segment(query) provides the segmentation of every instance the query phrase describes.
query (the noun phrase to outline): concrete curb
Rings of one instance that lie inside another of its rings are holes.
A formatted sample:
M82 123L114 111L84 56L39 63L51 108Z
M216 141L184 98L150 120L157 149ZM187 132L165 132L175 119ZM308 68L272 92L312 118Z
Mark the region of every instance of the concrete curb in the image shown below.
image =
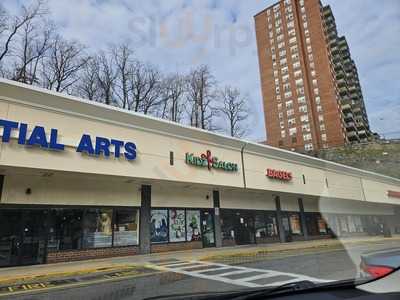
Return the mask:
M294 251L309 250L319 248L323 248L325 249L330 248L351 246L351 245L367 243L376 242L387 240L400 240L400 237L393 237L391 238L384 238L361 240L327 240L321 243L315 242L311 244L307 245L303 245L298 243L292 244L276 244L275 243L276 247L271 247L271 245L266 245L264 249L256 249L252 250L242 249L233 249L228 252L219 254L213 254L200 257L200 260L204 261L208 261L221 259L225 258L235 258L255 256L265 254L280 252L287 252ZM301 243L305 243L308 241L303 241Z
M234 251L230 253L225 253L201 257L200 260L204 261L208 261L220 258L236 257L240 257L255 256L260 254L264 254L282 252L286 252L310 249L321 248L325 248L339 246L342 244L340 243L332 243L330 244L322 244L305 246L301 247L297 247L269 249L261 249L250 251Z
M139 265L135 265L124 265L108 267L91 268L78 270L74 271L64 272L55 272L51 273L34 275L26 276L19 276L3 278L0 278L0 285L2 286L10 284L13 284L21 282L26 282L36 280L41 280L43 281L52 279L57 278L67 277L88 275L98 273L103 273L107 272L120 271L129 269L133 269L138 268L143 266Z
M160 273L159 271L152 272L133 274L126 275L121 277L117 277L98 279L86 281L84 282L68 283L57 286L47 286L41 283L27 284L29 283L22 284L18 287L25 287L22 291L21 289L17 290L13 290L14 286L9 286L7 292L0 292L0 299L3 299L5 297L23 295L29 294L30 295L36 295L49 292L51 290L64 290L70 288L82 287L89 286L95 284L101 284L107 282L117 282L123 280L143 277L156 275Z

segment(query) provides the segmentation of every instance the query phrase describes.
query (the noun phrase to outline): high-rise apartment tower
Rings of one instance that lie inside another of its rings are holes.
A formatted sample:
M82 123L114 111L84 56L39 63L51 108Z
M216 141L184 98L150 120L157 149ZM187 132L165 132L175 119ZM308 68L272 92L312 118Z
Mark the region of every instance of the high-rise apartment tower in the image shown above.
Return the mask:
M263 102L267 135L267 144L278 147L295 150L302 152L317 151L322 148L333 147L355 142L366 141L370 138L371 133L355 64L351 57L345 37L338 35L335 20L329 6L323 6L319 0L282 0L255 15L255 22Z

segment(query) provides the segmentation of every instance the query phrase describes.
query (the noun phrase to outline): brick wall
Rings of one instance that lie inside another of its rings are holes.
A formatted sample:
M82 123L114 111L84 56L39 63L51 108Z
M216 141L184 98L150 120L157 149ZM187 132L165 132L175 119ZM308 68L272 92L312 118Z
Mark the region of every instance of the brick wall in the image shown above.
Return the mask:
M230 246L236 246L236 243L234 239L223 239L222 241L222 245L223 247Z
M333 237L330 235L309 235L308 238L310 240L315 240L326 239L330 239Z
M256 238L256 243L259 244L264 244L280 242L280 238L278 237L268 237L263 238Z
M123 256L128 256L138 254L138 246L129 246L127 247L101 248L96 249L74 250L69 250L53 252L48 253L47 258L47 263L54 263L63 262L84 260L91 259L112 257Z
M292 241L304 241L305 239L303 235L292 235L291 238Z
M154 253L166 252L171 251L188 250L195 249L199 249L203 248L202 242L200 241L194 241L192 242L171 243L165 244L152 244L151 247L151 252Z

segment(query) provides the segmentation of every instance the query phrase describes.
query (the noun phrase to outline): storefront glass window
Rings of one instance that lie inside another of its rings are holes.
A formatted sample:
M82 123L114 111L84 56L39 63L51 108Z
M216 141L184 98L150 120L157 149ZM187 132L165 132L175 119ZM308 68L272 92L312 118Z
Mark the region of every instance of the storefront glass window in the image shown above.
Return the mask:
M306 213L306 225L308 234L312 236L315 235L327 234L327 226L326 222L322 216L318 213Z
M21 212L14 210L0 210L0 267L14 265L17 263L17 248L18 236L20 235L20 231Z
M292 213L289 215L291 230L293 235L294 234L302 234L301 228L300 217L298 213Z
M315 213L306 213L305 215L307 231L310 236L313 236L318 235L319 231L318 230L318 224L317 218Z
M151 226L150 230L151 234L151 242L154 243L161 243L168 242L168 211L165 209L157 209L151 211Z
M57 250L73 250L81 248L82 236L82 224L83 210L63 209L58 209L50 211L49 222L48 251Z
M329 230L329 232L335 236L341 235L340 234L340 228L338 220L336 215L328 214L324 214L324 217L327 222L327 226Z
M187 241L196 241L201 240L200 219L200 211L198 210L186 210L186 223Z
M356 232L360 233L364 232L364 229L361 217L359 216L354 216L353 219Z
M232 224L228 224L231 222L224 220L223 219L222 236L223 240L234 240L235 238L235 233L234 228Z
M202 211L202 224L203 242L205 247L213 245L215 243L214 232L214 227L213 216L210 212L206 211Z
M90 248L111 247L112 243L112 209L105 209L90 209L86 210L83 220L83 244L84 248Z
M114 246L119 246L138 245L138 231L139 209L117 209L115 213L114 230Z
M266 216L262 213L256 213L255 218L255 227L256 237L258 238L262 238L267 237L267 231Z
M356 231L356 227L354 221L354 217L352 216L347 216L347 220L348 228L350 233L355 233Z
M338 220L340 225L340 231L344 233L350 232L349 231L347 224L347 220L346 216L338 216Z
M255 216L256 238L273 237L278 235L277 226L276 216L273 213L257 212Z
M235 230L234 232L236 216L232 211L228 210L222 210L221 213L221 226L222 236L223 240L233 240L235 237Z
M186 240L186 236L185 215L185 210L177 209L170 209L169 212L169 238L170 242L179 242L184 241Z
M289 219L288 217L283 215L282 217L282 221L283 229L285 232L289 232L290 230Z
M276 215L271 213L267 215L266 226L267 224L267 236L273 237L274 236L278 236L277 222Z

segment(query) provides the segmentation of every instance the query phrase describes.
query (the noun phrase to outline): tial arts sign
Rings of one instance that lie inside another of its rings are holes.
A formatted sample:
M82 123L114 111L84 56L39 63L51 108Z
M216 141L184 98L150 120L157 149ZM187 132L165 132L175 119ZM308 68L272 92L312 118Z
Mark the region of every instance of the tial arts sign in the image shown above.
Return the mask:
M0 119L0 128L3 127L2 142L5 143L9 143L12 131L18 130L18 139L17 137L18 144L28 146L37 146L41 148L59 151L64 151L65 145L58 142L58 129L51 128L49 136L44 127L40 126L34 126L30 134L28 136L28 125L25 123L20 123L8 120ZM76 148L76 152L86 153L87 155L98 156L103 155L108 158L112 153L114 157L119 158L122 154L128 161L136 159L136 145L132 142L125 142L120 140L104 138L105 137L95 137L92 141L92 137L88 134L83 134Z

